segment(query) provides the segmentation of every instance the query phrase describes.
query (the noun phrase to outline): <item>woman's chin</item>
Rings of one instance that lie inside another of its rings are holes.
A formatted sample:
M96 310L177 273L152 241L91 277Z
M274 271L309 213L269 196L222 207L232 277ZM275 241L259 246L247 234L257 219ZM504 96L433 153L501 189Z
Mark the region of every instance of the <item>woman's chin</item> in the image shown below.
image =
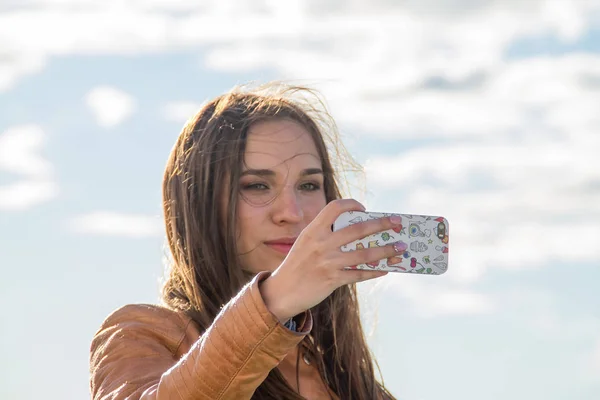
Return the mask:
M262 260L261 262L253 263L253 265L243 265L242 268L245 272L255 275L261 272L274 272L278 268L282 261L283 261L284 257L280 259L276 259Z

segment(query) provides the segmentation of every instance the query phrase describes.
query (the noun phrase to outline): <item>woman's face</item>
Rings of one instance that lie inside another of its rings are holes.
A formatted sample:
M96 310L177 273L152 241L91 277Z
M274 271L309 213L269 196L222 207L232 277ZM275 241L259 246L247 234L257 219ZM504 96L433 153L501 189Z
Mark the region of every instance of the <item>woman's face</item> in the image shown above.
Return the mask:
M283 261L295 240L301 232L316 216L326 204L322 164L315 144L309 132L301 125L293 121L284 119L259 122L250 127L239 185L240 193L237 209L237 230L238 234L236 245L243 269L256 273L263 271L274 271Z

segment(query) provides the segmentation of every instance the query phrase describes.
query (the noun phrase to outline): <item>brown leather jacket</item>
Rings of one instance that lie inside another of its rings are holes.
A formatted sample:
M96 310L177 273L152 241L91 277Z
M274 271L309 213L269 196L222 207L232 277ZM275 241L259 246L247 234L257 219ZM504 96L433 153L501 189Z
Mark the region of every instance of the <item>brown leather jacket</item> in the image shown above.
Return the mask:
M263 382L270 370L278 366L289 381L292 370L295 375L297 346L312 328L312 317L309 311L300 317L298 332L291 331L279 323L275 316L266 308L259 289L259 282L267 278L269 273L261 273L242 289L239 294L227 304L208 330L202 334L195 323L182 313L152 305L129 305L119 309L107 317L94 337L91 345L90 366L90 379L91 395L94 400L157 400L250 399L258 386ZM308 382L307 398L316 399L338 398L325 387L316 367L301 363L300 373L304 382Z

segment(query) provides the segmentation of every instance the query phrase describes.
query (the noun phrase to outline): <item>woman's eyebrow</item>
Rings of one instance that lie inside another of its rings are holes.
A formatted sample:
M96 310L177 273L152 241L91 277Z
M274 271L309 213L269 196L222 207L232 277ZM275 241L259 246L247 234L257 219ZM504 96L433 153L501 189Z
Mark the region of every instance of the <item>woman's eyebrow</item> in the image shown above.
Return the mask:
M303 170L301 173L302 176L305 176L319 174L323 174L323 170L320 168L310 168Z
M241 173L241 177L249 175L262 176L274 176L276 175L275 171L268 169L247 169ZM303 170L300 175L305 176L319 174L323 174L322 168L309 168Z

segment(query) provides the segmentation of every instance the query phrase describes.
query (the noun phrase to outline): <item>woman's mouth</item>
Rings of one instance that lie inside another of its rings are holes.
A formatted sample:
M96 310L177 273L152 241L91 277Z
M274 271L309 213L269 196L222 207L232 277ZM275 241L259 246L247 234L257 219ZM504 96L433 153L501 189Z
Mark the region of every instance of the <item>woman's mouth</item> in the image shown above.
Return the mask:
M286 239L281 239L270 241L263 242L266 244L266 245L274 250L279 252L283 254L288 254L292 247L295 241L295 238L284 238Z

